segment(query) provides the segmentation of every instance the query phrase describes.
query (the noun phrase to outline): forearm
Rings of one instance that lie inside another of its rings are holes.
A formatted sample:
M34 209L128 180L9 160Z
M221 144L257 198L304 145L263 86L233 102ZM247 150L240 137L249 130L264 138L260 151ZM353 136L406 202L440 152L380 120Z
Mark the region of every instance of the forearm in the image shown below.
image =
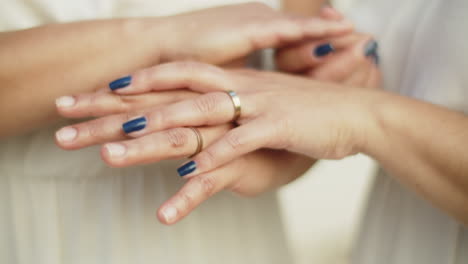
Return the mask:
M54 100L61 95L87 92L95 90L103 86L112 79L158 62L159 52L159 42L165 38L157 30L158 19L151 18L144 19L128 19L93 21L65 24L50 25L21 31L0 33L0 40L0 112L0 121L2 125L0 131L0 138L33 129L58 118L55 112Z
M329 4L330 0L283 0L283 2L282 9L286 12L288 12L297 15L309 16L313 16L317 15L321 7L326 4Z
M368 134L365 150L366 153L377 159L388 172L430 200L435 204L449 212L465 223L468 223L468 154L466 150L468 146L468 118L463 114L430 104L408 98L381 92L372 101L372 110L375 114L377 122L372 133Z

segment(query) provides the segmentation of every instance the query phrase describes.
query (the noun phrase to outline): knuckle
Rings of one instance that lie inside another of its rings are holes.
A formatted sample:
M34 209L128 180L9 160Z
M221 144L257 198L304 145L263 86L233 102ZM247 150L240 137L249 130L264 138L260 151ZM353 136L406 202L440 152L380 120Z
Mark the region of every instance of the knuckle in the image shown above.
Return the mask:
M178 199L181 203L180 204L179 210L180 210L183 212L188 211L194 204L195 200L191 193L192 192L182 192L178 195Z
M208 170L211 170L213 167L215 163L216 157L215 159L215 155L210 148L209 148L204 151L203 151L199 154L198 155L197 159L197 163L202 167Z
M194 179L199 186L201 192L204 197L209 197L213 195L215 191L216 181L214 177L210 175L204 175L197 177Z
M117 94L116 97L116 105L119 110L127 112L128 111L131 109L131 105L135 103L136 103L136 101L134 97L126 96L128 95Z
M225 139L226 144L233 150L237 150L243 146L244 145L240 136L236 133L231 132L226 134Z
M174 128L176 129L172 129L164 131L165 136L170 144L172 148L178 148L186 146L189 140L188 130L184 128Z
M198 62L187 60L186 61L176 62L174 65L181 70L189 72L192 72L199 68L202 64Z
M213 94L208 94L197 98L194 102L196 108L198 112L203 113L210 113L217 109L221 99L219 95L215 93L211 93Z
M101 139L102 127L106 127L104 125L104 120L100 119L99 119L89 123L89 124L83 127L86 131L89 137L95 138L96 139Z

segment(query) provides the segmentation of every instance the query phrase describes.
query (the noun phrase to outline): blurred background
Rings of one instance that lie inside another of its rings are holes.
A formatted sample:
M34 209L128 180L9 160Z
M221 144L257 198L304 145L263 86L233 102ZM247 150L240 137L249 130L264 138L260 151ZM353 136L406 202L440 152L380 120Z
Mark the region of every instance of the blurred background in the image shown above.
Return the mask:
M376 168L375 162L363 155L358 155L339 161L321 161L304 176L296 181L280 190L280 200L287 237L293 255L297 264L315 263L342 264L348 263L352 248L353 241L358 230L360 217L365 207L365 202L372 179L373 172Z

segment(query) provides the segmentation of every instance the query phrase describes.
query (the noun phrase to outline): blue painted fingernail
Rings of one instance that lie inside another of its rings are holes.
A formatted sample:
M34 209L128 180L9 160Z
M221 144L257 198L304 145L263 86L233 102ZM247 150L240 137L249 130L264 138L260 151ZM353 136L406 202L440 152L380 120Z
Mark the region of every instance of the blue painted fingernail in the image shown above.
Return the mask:
M109 88L113 91L114 91L118 89L124 88L130 85L132 80L132 76L126 76L109 83Z
M378 53L376 53L372 55L373 62L377 65L381 64L380 63L380 55L379 57Z
M314 52L315 56L320 57L321 57L325 56L334 51L334 50L333 46L329 43L328 43L321 45L316 48Z
M364 51L366 57L373 56L375 54L377 54L378 48L378 43L374 40L370 40L366 45Z
M195 171L196 169L196 163L193 161L191 161L178 168L177 171L180 177L182 177Z
M124 132L128 134L134 132L139 131L145 128L147 123L147 121L145 117L141 117L134 119L127 122L122 125Z

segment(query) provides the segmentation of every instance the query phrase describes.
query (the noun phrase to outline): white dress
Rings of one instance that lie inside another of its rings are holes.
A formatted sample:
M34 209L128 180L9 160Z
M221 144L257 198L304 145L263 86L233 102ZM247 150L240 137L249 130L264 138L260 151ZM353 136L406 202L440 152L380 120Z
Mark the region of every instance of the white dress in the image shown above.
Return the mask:
M176 174L177 162L164 162L148 166L123 169L112 169L103 164L96 147L70 152L60 150L54 143L54 132L64 123L0 142L0 264L60 264L179 263L253 263L278 264L291 263L285 241L275 193L268 193L256 199L244 199L226 192L215 196L180 223L171 227L164 226L156 220L155 212L159 205L179 188L184 183ZM216 4L232 3L241 1L174 0L168 1L138 0L103 1L93 0L67 1L55 0L0 0L0 31L25 28L49 22L57 22L131 15L166 15L180 11Z
M359 30L373 33L379 41L382 60L381 66L385 76L384 85L388 90L468 113L468 0L356 0L357 4L348 14L358 25ZM457 264L468 263L468 231L455 221L407 188L402 186L384 171L380 170L370 197L369 204L361 229L361 233L354 256L354 264Z

